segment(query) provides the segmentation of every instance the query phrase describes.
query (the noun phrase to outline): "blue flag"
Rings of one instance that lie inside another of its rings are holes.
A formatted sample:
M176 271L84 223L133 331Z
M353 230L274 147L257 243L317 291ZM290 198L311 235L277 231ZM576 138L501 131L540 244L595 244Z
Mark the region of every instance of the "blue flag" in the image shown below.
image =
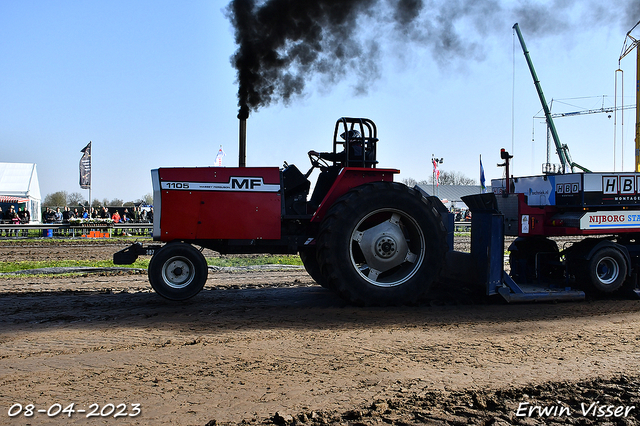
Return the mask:
M482 164L481 155L480 156L480 177L481 193L486 193L487 191L485 182L485 178L484 169Z

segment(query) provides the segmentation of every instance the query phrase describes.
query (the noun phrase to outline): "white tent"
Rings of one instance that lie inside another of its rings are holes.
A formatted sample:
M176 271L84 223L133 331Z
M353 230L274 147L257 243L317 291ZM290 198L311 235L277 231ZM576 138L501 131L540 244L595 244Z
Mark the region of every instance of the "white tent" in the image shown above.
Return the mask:
M35 163L4 163L0 162L0 203L16 204L27 209L30 213L31 217L31 222L41 222L41 196L36 167Z

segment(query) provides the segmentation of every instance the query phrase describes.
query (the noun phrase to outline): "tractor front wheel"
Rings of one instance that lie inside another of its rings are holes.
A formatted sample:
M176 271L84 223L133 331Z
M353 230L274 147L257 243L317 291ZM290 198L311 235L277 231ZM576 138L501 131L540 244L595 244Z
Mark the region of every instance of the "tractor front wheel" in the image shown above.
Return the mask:
M186 300L196 295L204 286L208 273L208 267L205 259L201 252L189 244L178 242L172 242L161 248L151 259L148 270L149 281L152 287L159 295L170 300Z
M355 188L344 195L332 206L320 227L317 244L318 260L323 276L328 282L329 287L336 290L342 297L357 305L391 305L414 304L439 275L447 249L444 226L439 214L429 200L422 197L420 193L401 184L390 182L375 182Z

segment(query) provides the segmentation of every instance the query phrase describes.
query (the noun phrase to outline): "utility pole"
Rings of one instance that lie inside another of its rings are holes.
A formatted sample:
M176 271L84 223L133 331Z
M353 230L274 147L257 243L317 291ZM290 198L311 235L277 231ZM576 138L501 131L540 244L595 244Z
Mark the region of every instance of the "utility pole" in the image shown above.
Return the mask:
M619 69L620 67L620 61L634 49L636 49L637 53L636 76L636 113L635 136L635 172L640 172L640 108L637 107L640 105L640 49L637 48L640 41L629 34L640 24L640 20L634 26L626 35L622 51L619 60Z

